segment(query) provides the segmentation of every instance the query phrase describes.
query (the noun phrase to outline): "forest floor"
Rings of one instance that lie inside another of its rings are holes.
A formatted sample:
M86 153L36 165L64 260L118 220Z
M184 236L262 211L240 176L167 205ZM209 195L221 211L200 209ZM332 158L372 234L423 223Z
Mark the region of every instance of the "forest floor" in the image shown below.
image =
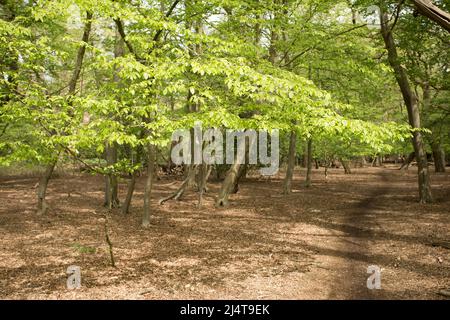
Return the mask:
M144 177L138 181L131 213L125 216L113 211L108 220L116 267L111 268L102 219L106 211L103 207L103 178L80 174L60 176L51 180L48 193L50 211L40 218L34 212L37 177L10 176L0 178L0 298L5 299L446 299L438 294L439 290L450 287L450 249L430 245L437 240L450 240L450 174L432 174L432 181L435 203L421 206L417 201L416 167L405 172L393 167L354 169L352 175L344 175L343 169L331 169L326 180L322 169L314 171L312 188L303 188L304 171L299 169L295 173L294 192L288 196L282 196L282 175L270 178L250 177L241 184L239 192L231 197L230 206L225 209L214 209L214 198L220 185L212 181L202 209L196 209L197 194L189 191L181 201L170 201L159 207L157 201L179 187L179 178L163 176L155 185L152 206L153 214L151 226L146 229L140 228L143 200ZM66 288L67 268L70 264L81 267L81 288L73 291ZM367 289L367 268L372 265L381 267L381 290ZM121 200L126 190L125 181L121 186Z

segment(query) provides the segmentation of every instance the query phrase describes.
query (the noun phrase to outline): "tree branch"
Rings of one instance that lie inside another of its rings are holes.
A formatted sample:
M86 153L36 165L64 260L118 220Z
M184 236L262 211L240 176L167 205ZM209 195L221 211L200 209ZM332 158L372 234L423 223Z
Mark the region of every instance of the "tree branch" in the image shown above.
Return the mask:
M450 32L450 14L436 6L429 0L412 0L412 1L416 7L418 12L422 15L426 17L435 22L442 27L447 31Z
M115 18L114 21L117 27L119 33L122 39L125 43L129 51L133 54L137 61L138 60L139 62L140 59L133 47L131 43L128 41L124 30L123 23L120 18Z
M77 58L74 71L69 83L69 95L74 95L75 93L77 83L80 75L83 62L85 54L87 42L88 42L91 29L92 25L92 20L93 14L87 10L86 15L87 20L84 29L82 40L82 44L77 53Z
M175 0L167 12L166 12L165 16L166 18L170 17L170 16L173 12L176 7L180 1L181 0ZM155 35L153 39L154 42L158 41L161 35L163 30L161 29L159 29Z
M322 42L319 43L309 48L308 48L296 55L282 66L282 67L286 67L293 63L296 60L305 54L317 48ZM326 41L333 39L345 34L361 28L367 26L367 24L363 24L361 25L355 26L349 29L335 34L325 39L323 42Z

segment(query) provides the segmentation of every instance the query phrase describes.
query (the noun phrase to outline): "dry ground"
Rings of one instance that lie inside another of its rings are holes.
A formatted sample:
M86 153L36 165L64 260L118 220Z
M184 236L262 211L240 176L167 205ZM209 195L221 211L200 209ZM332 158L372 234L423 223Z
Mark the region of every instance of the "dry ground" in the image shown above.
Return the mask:
M141 229L143 180L139 181L130 215L124 216L117 212L111 213L109 221L117 268L110 267L102 220L105 210L102 206L102 178L85 175L68 175L51 179L48 195L50 210L45 217L36 217L34 210L36 177L4 177L0 179L0 298L5 299L380 299L443 299L436 293L441 289L450 287L450 250L429 245L435 240L450 239L450 174L432 174L432 185L436 202L430 205L417 204L415 167L404 173L392 167L358 169L351 175L344 175L343 170L333 169L326 181L322 170L314 170L312 189L302 188L304 172L297 171L293 195L281 196L282 182L281 176L269 179L251 178L241 184L239 193L231 197L231 206L225 209L214 209L214 197L220 184L212 182L202 210L196 208L196 196L192 191L180 201L158 206L155 201L175 190L180 182L165 176L155 185L152 224L148 229ZM82 289L66 290L66 270L69 265L81 266ZM369 290L366 286L368 265L378 265L382 270L382 290ZM125 187L122 183L120 196L123 200Z

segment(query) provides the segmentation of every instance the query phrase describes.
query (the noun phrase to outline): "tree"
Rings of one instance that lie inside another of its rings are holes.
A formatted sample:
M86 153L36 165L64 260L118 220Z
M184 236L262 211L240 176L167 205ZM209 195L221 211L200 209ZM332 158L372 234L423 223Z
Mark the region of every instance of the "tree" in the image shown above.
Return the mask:
M409 122L413 130L413 143L416 159L418 166L419 194L421 204L422 203L427 203L432 201L431 188L429 178L428 165L421 128L420 115L418 105L418 100L415 94L412 90L405 70L401 64L398 56L397 49L394 39L392 26L388 22L389 16L385 10L380 10L380 17L381 31L388 53L388 59L390 64L394 71L395 76L401 91L408 113Z

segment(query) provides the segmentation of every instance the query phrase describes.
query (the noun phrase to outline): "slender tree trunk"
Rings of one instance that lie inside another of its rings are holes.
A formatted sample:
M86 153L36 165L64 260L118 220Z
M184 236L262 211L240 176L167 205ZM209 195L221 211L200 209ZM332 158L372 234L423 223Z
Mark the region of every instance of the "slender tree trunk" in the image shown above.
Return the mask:
M105 176L105 206L110 209L113 208L118 208L120 203L118 196L118 181L117 176L112 173ZM117 144L110 145L112 144L107 144L105 149L107 166L115 165L117 161Z
M376 155L373 159L372 163L372 167L380 167L382 166L382 162L381 157L380 155Z
M127 194L124 202L121 209L123 214L128 214L130 208L133 195L135 188L136 181L137 177L137 173L135 172L134 172L131 177L130 181L128 183L127 190Z
M191 181L193 175L193 177L195 181L195 176L197 169L198 165L194 165L191 170L188 171L188 175L185 177L183 182L181 185L175 192L168 196L159 200L159 205L162 205L169 200L173 199L178 200L180 199L188 187L189 181Z
M441 139L439 129L431 137L431 146L433 158L434 162L435 172L439 173L440 172L445 172L445 154L441 146L440 141ZM429 112L432 102L430 87L430 83L429 78L427 73L426 78L421 84L422 89L423 93L422 100L423 108L423 112Z
M42 215L46 213L48 208L48 206L45 199L48 185L50 179L55 167L57 163L57 158L47 165L45 170L43 174L40 179L37 192L38 197L37 212L38 215Z
M245 179L248 169L248 164L243 164L239 169L239 171L236 180L235 180L232 192L234 194L238 193L239 189L239 184L244 177Z
M117 176L113 173L112 173L105 177L105 206L109 208L117 208L121 205L118 197L118 181ZM116 164L118 160L118 147L116 143L110 143L106 142L105 151L106 161L108 166L112 166ZM116 28L115 42L114 53L114 57L117 58L124 56L125 52L125 44L119 33ZM120 72L120 68L116 70L114 70L114 74L113 78L114 82L120 86L120 82L121 80L118 74Z
M303 149L303 154L301 160L301 167L303 168L307 168L308 157L307 153L307 149L305 146Z
M170 174L172 170L173 166L174 168L174 162L173 164L171 156L173 148L176 144L176 142L174 141L172 141L170 147L168 156L167 171Z
M363 168L366 164L366 157L364 156L363 155L360 159L360 163L359 167Z
M277 30L271 30L270 40L269 55L269 61L273 64L271 65L275 65L277 57L276 43L278 40L278 33L275 31Z
M415 158L415 152L413 152L408 155L408 156L404 161L404 162L400 168L400 170L407 170Z
M144 193L144 212L142 220L142 226L147 228L150 224L150 217L151 209L150 204L151 196L151 192L153 184L155 172L155 149L153 145L149 144L147 148L147 157L148 161L147 168L147 175Z
M237 180L239 169L241 165L241 164L237 163L233 163L235 164L232 164L222 184L216 204L217 207L226 207L228 204L228 200L230 193L231 193L235 183L236 178Z
M133 197L134 192L137 179L139 175L139 170L137 170L132 173L130 181L128 183L127 188L127 192L125 200L121 208L122 214L128 214L131 206L131 202ZM136 151L135 163L133 159L134 154L132 150L130 150L130 157L132 160L132 164L136 163L140 164L141 159L141 155L143 150L142 146L139 146ZM140 139L142 139L144 135L145 134L141 134Z
M434 161L435 168L435 172L440 173L446 172L446 167L445 169L446 163L445 158L445 154L439 142L433 142L431 146L432 146L433 157Z
M399 59L396 46L391 28L388 23L389 17L387 13L382 10L380 12L380 18L382 35L387 49L389 62L394 71L397 82L401 90L402 94L408 113L409 122L412 128L415 129L413 133L413 144L418 167L419 198L421 203L427 203L432 202L432 197L429 176L429 172L427 158L424 147L423 137L419 129L421 128L420 117L417 98L410 86L407 74Z
M288 163L285 180L284 183L284 188L283 193L286 195L291 193L292 191L292 183L295 166L296 150L297 136L295 131L291 131L290 136L289 150Z
M84 27L84 30L82 38L83 43L80 47L78 51L76 59L75 68L71 78L69 82L69 90L68 95L71 96L75 95L76 89L76 85L78 81L81 71L86 49L86 44L89 39L92 23L92 13L88 12L86 14L87 21ZM43 214L46 212L47 208L45 201L46 194L47 190L48 182L55 167L57 163L57 159L54 161L47 165L44 174L41 178L39 182L38 191L38 199L37 210L38 214Z
M69 83L69 95L71 96L75 94L77 82L78 82L80 75L84 58L85 57L86 45L89 40L92 24L92 18L93 16L91 12L86 12L86 17L87 21L84 27L82 38L82 44L79 49L77 55L75 67L74 71Z
M311 187L312 183L312 165L313 155L312 140L310 137L307 142L307 171L306 176L305 185L307 188Z
M135 170L137 171L134 171L129 182L128 183L127 190L127 194L125 198L125 200L122 206L122 214L128 214L130 211L131 204L131 200L133 199L134 190L136 185L136 181L139 174L139 170ZM138 147L136 153L136 163L138 163L141 161L141 157L142 147ZM133 157L133 152L131 152L131 157Z
M199 195L197 207L200 208L202 208L203 202L203 195L205 190L206 178L208 170L207 165L205 164L201 164L200 166L199 164L198 175L198 181Z

